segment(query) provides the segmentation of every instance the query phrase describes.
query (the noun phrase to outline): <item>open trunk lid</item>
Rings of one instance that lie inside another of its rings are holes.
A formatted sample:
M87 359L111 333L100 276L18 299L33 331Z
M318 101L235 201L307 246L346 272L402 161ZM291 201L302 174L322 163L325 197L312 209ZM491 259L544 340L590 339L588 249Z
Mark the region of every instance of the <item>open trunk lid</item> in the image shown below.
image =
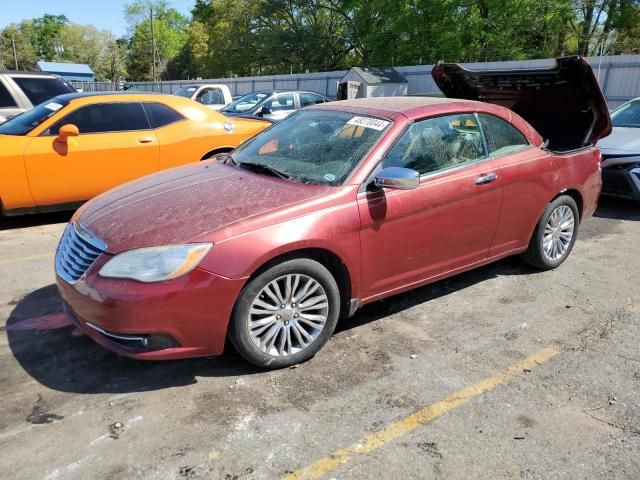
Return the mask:
M432 75L437 85L447 97L475 100L500 105L510 109L525 119L547 140L549 149L559 151L572 150L595 144L595 142L611 133L611 121L605 99L590 65L580 56L557 58L555 67L548 69L489 70L468 70L460 65L440 62L433 68Z

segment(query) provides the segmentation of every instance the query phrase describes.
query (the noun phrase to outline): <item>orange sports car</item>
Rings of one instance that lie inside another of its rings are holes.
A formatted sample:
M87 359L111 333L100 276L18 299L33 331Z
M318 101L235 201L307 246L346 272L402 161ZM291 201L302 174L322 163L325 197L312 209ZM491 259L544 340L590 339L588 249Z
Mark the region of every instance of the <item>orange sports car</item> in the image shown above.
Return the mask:
M71 208L113 187L141 176L186 163L199 161L230 150L270 125L267 121L240 118L228 118L217 112L186 98L154 94L104 93L88 94L74 93L59 96L9 120L0 125L0 213L10 215Z

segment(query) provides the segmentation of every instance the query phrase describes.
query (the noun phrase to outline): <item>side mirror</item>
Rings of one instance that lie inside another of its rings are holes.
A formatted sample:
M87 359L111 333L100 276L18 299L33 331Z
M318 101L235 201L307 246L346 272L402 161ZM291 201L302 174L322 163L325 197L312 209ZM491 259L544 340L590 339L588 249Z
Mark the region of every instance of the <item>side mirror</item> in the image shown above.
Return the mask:
M388 167L379 172L374 179L375 186L382 188L384 187L396 189L407 190L418 188L420 181L420 174L414 170L402 167Z
M58 134L57 141L66 144L68 141L69 137L77 137L80 133L78 127L72 124L65 124L60 127Z
M272 112L271 108L267 106L263 106L258 113L258 116L262 117L263 116L272 114Z

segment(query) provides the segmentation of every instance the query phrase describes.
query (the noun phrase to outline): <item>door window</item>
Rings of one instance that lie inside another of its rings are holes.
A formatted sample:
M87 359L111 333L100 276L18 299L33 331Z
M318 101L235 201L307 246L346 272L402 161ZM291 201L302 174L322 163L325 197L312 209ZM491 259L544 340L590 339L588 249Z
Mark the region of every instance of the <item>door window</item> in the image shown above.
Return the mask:
M30 101L34 106L38 105L59 95L75 92L73 88L65 82L58 78L50 77L29 77L11 76L12 80L20 87Z
M0 81L0 108L7 107L17 107L17 104L15 100L4 85Z
M288 93L286 94L281 94L276 96L271 102L271 107L272 112L280 111L295 110L294 101L294 97L292 93Z
M505 121L492 115L486 114L478 114L480 120L489 152L490 156L497 156L506 154L526 148L529 144L526 138L514 127Z
M82 134L93 133L100 133L126 131L148 130L150 126L141 103L103 103L82 107L68 115L49 128L48 135L57 135L60 127L66 124L71 124L76 125Z
M487 157L482 136L476 116L472 114L458 114L431 118L414 123L401 137L385 157L382 164L383 168L395 166L408 168L418 171L421 175L441 171L483 159Z
M156 129L184 119L184 117L168 106L158 103L144 103L144 108L149 119L150 124L152 128Z
M311 93L300 93L300 101L301 107L304 107L317 104L326 103L322 96Z
M205 88L197 95L196 100L200 103L207 105L223 105L225 102L223 93L221 89L217 88Z

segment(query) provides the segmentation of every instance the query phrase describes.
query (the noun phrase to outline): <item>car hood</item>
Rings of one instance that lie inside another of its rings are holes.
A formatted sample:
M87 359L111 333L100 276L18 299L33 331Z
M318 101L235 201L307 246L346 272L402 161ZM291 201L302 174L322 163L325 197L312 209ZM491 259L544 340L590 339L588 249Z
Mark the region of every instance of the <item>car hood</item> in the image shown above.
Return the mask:
M457 64L438 63L434 68L432 74L437 85L447 97L475 100L501 105L517 113L526 120L553 145L566 150L591 145L611 132L611 121L606 102L589 62L580 57L557 58L555 67L548 69L495 70L470 71Z
M626 127L614 127L611 135L606 138L599 141L597 145L600 148L604 155L640 155L640 128Z
M84 205L74 217L84 228L105 242L109 253L117 253L135 248L186 243L215 230L325 193L331 187L295 183L264 175L254 173L229 165L213 162L201 162L152 175L124 185L99 196Z

